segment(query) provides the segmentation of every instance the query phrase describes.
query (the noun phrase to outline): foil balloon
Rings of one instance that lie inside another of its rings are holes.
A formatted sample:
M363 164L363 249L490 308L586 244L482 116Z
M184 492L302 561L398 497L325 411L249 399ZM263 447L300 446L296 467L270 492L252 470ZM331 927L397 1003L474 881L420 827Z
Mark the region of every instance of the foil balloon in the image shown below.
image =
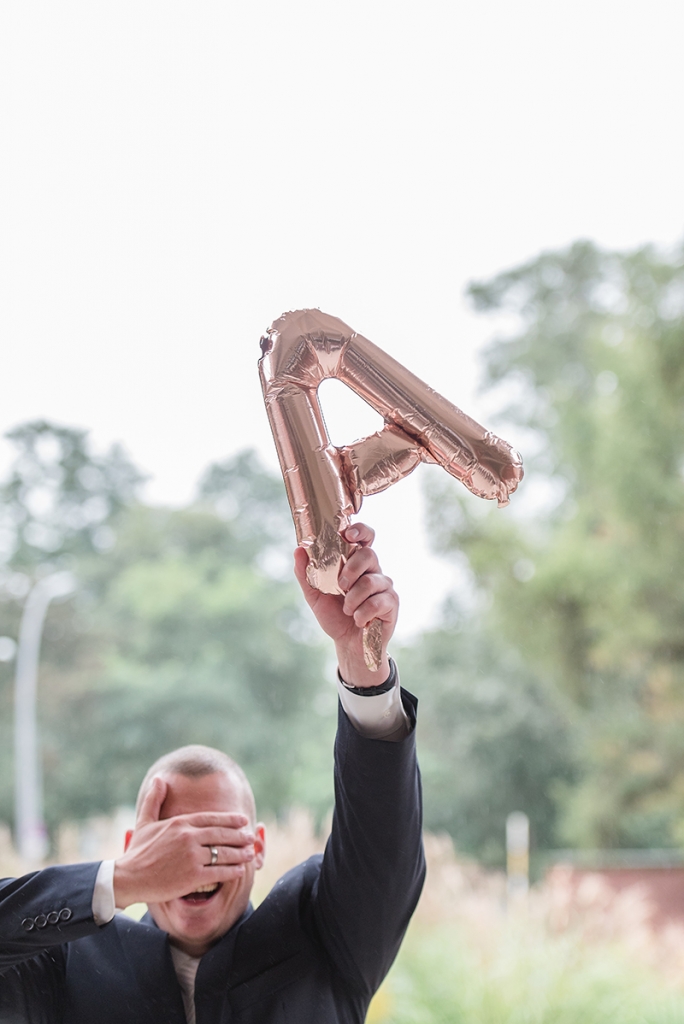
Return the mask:
M403 365L338 319L315 309L287 312L273 323L261 341L260 377L268 416L276 445L299 544L306 548L309 556L307 576L310 585L327 594L341 594L337 575L354 547L341 538L365 496L378 493L409 474L421 462L438 463L477 496L507 505L523 475L521 457L509 444L492 434L406 369ZM352 389L385 419L384 429L344 448L331 445L316 392L321 381L334 376ZM379 666L382 631L377 619L364 632L364 653L370 669Z

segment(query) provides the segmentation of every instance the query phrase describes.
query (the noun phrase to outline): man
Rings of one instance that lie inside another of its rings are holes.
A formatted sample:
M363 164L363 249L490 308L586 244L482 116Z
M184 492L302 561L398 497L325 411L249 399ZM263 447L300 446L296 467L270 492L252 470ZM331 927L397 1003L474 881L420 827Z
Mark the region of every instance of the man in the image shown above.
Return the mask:
M371 998L392 963L420 893L424 874L419 779L414 750L415 699L401 691L386 648L395 626L399 601L371 546L374 532L359 524L347 530L345 539L358 545L339 575L344 596L323 595L307 586L305 549L295 551L295 574L320 625L335 643L339 667L340 714L335 754L336 802L331 836L323 856L314 856L285 875L255 911L248 902L255 872L265 861L265 832L256 821L252 794L243 772L225 755L204 747L181 748L156 763L141 784L135 828L124 855L116 861L49 868L0 885L0 1024L228 1024L350 1024L363 1021ZM363 660L362 630L375 617L384 623L380 672L370 673ZM146 902L150 911L139 923L114 911L136 902Z

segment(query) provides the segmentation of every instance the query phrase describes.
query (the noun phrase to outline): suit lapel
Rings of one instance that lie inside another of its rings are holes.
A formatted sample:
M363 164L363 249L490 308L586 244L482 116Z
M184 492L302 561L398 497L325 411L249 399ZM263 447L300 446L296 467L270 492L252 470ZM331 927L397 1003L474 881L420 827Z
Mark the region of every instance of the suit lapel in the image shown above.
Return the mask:
M234 949L238 933L242 925L250 916L253 910L251 903L245 912L225 936L201 958L196 979L195 1001L197 1016L197 1024L218 1024L229 1019L228 997L229 993L229 980L233 964Z
M130 925L118 916L117 923L121 944L130 968L135 977L144 1009L151 1024L186 1024L181 992L175 973L169 949L167 934L155 925L150 915L146 914L140 923L130 920Z

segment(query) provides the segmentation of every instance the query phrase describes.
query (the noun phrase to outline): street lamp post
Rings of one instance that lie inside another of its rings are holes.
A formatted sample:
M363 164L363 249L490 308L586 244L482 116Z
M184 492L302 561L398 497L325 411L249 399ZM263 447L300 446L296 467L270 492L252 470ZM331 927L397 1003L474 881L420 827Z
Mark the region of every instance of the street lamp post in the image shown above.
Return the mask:
M529 850L530 824L528 816L524 813L517 811L509 814L506 820L507 878L507 891L509 899L523 898L527 895L529 887Z
M75 588L75 580L70 572L56 572L37 582L28 595L22 615L16 660L14 744L15 780L15 820L17 849L22 859L30 865L39 864L47 855L47 835L43 815L42 775L37 723L37 679L42 631L48 607L53 599L68 596Z

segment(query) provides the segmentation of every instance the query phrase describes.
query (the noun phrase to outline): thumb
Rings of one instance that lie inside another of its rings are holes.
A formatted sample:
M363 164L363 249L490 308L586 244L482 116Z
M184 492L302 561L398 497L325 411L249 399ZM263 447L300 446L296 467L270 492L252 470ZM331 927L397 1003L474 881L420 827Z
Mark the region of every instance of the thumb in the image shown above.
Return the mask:
M159 820L160 811L168 791L168 784L161 776L157 775L152 779L148 790L142 802L136 823L136 827Z
M306 573L309 560L308 554L305 548L301 546L295 549L294 556L294 572L297 580L309 605L313 605L320 596L319 592L310 586L308 582Z

